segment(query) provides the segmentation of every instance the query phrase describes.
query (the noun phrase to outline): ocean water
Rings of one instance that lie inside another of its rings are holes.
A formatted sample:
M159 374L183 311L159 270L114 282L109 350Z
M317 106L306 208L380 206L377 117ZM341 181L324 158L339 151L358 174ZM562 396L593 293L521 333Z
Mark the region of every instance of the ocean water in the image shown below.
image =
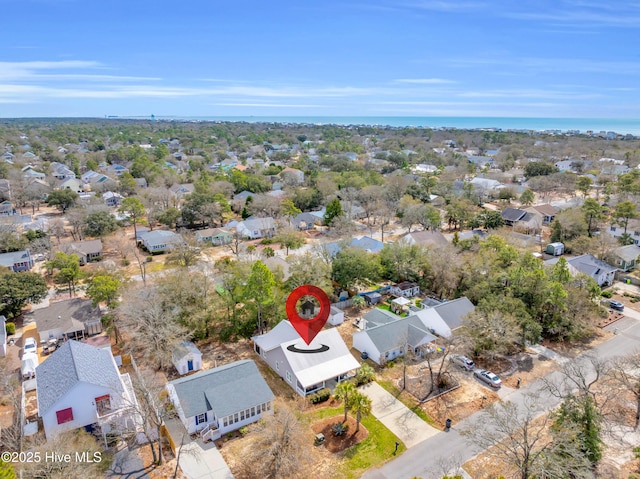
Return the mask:
M603 131L624 134L640 135L640 119L586 118L535 118L513 117L423 117L375 116L249 116L173 117L157 116L156 119L165 119L203 121L271 122L280 123L325 124L350 125L369 125L398 127L451 128L465 129L494 128L505 130L530 130L535 131L558 130L563 132L573 130L577 130L583 133L590 131L597 133Z

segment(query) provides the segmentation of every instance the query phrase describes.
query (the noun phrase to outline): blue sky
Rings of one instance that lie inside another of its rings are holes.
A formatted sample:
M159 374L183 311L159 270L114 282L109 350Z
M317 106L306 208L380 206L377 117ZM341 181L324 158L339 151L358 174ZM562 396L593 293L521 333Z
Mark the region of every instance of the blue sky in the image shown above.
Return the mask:
M637 118L640 107L640 1L542 0L381 0L259 1L185 0L181 2L158 0L0 0L3 21L0 54L0 117L57 116L247 116L487 116L609 118Z

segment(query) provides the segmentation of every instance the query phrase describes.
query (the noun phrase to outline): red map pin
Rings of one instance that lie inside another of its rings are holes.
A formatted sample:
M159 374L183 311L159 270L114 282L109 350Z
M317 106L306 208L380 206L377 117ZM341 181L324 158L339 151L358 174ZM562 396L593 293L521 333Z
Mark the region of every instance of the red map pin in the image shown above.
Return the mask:
M323 328L329 317L331 304L328 296L321 288L311 285L302 285L293 290L288 297L286 304L286 310L287 316L292 325L308 346L315 337ZM319 302L320 306L320 311L317 315L310 319L306 319L300 316L297 311L297 303L303 296L311 296Z

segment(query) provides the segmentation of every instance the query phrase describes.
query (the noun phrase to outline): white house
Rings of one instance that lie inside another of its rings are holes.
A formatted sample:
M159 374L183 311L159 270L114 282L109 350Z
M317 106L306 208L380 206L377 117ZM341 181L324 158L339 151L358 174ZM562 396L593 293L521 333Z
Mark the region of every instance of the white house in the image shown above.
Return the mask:
M325 387L331 389L339 382L353 375L360 365L350 352L337 330L332 328L320 331L309 346L305 344L288 320L282 320L277 326L267 333L252 338L254 342L254 350L268 363L271 368L289 384L297 393L303 397Z
M405 281L400 283L395 284L390 288L390 292L393 296L400 297L411 298L419 295L420 291L420 287L415 283Z
M274 219L270 217L258 218L254 218L252 217L238 223L236 226L237 231L244 237L249 239L268 238L273 237L276 232L276 225Z
M88 426L99 426L103 433L135 429L137 425L135 411L137 403L129 375L120 373L110 350L91 346L70 339L36 368L36 385L38 413L42 420L47 439L66 431Z
M183 375L195 371L202 369L202 354L192 341L183 341L174 348L172 355L172 361L179 374Z
M169 382L166 387L170 398L175 407L179 417L189 434L200 433L204 440L214 440L226 433L257 421L264 415L272 412L274 395L259 372L254 362L250 360L243 360L209 370L200 372Z
M627 234L629 234L631 238L636 245L640 246L640 220L630 219L627 226ZM611 224L607 232L613 237L618 238L624 234L624 227L619 225Z
M165 230L153 230L155 231L150 231L139 234L137 240L140 245L140 243L151 253L163 253L169 251L179 245L183 244L184 240L181 235L171 231Z

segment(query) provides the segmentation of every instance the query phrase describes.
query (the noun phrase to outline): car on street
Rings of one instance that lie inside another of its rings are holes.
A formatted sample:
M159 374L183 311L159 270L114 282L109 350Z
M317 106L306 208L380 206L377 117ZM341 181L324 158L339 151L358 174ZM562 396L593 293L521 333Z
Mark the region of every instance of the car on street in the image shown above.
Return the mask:
M609 307L614 310L621 311L625 310L624 309L624 304L621 303L621 302L614 300L609 300Z
M23 355L25 355L29 353L37 353L37 343L35 339L31 337L24 339Z
M450 355L450 362L467 371L474 371L475 365L473 361L465 356L461 355Z
M495 374L487 370L481 369L475 369L474 372L474 376L478 378L481 381L493 388L497 389L501 387L501 381L499 377Z

